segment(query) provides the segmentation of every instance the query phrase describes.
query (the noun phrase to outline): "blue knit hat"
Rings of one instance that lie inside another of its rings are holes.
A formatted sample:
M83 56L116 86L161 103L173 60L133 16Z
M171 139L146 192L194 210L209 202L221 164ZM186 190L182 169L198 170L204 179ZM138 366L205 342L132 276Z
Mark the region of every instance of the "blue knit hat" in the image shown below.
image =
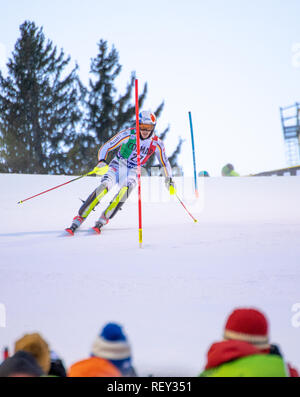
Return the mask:
M116 323L107 323L100 332L93 344L92 347L91 355L106 359L110 361L113 364L121 371L124 376L136 376L135 370L132 366L131 361L131 348L126 336L123 331L122 326Z
M125 334L124 334L121 326L115 323L108 323L108 324L104 326L100 335L102 338L108 341L125 341L127 340Z
M115 323L107 323L104 327L94 342L92 348L92 355L96 356L110 360L119 360L130 359L131 355L131 349L126 337L120 325Z

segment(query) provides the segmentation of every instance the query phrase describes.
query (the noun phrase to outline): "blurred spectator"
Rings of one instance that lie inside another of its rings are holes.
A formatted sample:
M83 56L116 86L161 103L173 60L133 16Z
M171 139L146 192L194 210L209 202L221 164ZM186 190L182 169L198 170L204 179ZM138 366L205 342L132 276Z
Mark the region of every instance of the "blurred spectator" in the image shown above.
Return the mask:
M24 351L31 354L35 359L45 374L49 374L51 360L50 359L50 353L48 345L46 341L37 333L31 334L25 334L23 337L16 341L15 346L15 353L19 351Z
M90 358L77 362L70 367L68 371L68 377L121 377L122 375L120 371L112 364L107 360L97 357L90 357Z
M132 377L137 376L135 369L132 365L131 348L126 336L123 331L121 326L115 323L107 323L102 330L94 342L92 348L92 356L103 358L108 360L119 369L123 376L127 376Z
M9 356L9 351L8 347L5 347L3 351L3 360L6 360Z
M298 376L297 371L286 364L283 359L278 347L269 343L268 324L264 315L256 309L244 308L233 310L226 323L224 333L224 341L213 344L210 348L207 355L207 362L204 372L199 376L214 377L275 377Z
M200 171L198 175L200 177L209 177L209 173L208 172L204 170L205 171Z
M223 167L222 170L222 176L240 176L234 169L233 165L229 163Z
M63 362L58 356L55 352L51 351L50 354L50 361L51 359L50 365L50 369L47 375L60 377L65 377L67 376L65 367Z
M12 356L6 359L0 366L0 377L38 377L44 375L43 371L36 361L34 357L29 353L23 351L19 351Z

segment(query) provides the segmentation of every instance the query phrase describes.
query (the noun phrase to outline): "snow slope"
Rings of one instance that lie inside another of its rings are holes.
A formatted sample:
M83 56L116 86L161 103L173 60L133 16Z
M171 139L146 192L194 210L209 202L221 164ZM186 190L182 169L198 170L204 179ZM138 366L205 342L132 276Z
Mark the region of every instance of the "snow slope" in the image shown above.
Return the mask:
M105 228L101 236L88 235L88 231L102 211L99 206L74 237L62 237L62 232L70 223L80 204L79 198L85 199L99 182L98 178L85 178L19 205L17 201L71 179L65 176L55 176L0 174L0 203L2 211L0 229L0 303L6 308L6 328L0 328L0 345L13 347L13 342L26 332L38 331L47 339L53 349L64 358L67 365L88 356L93 340L100 329L108 320L122 323L132 344L135 365L140 375L196 376L203 368L207 349L211 343L221 339L225 318L235 306L256 306L266 313L270 321L271 340L279 344L287 359L300 369L300 328L292 325L292 306L300 301L300 213L299 209L300 177L200 178L200 200L193 200L193 183L191 178L177 181L179 193L190 210L200 221L195 224L176 200L170 201L161 178L143 178L143 249L138 247L136 191L124 208Z

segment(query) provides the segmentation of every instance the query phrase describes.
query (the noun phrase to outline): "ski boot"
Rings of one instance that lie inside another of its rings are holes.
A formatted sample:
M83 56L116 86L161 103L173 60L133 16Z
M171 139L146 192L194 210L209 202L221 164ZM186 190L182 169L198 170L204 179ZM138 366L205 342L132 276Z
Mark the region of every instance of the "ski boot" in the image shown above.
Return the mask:
M73 236L77 228L81 225L84 220L85 219L80 216L75 216L73 219L72 225L68 228L65 229L66 232Z
M102 215L96 223L95 225L92 229L98 234L102 233L101 232L101 228L109 222L109 219L104 216L106 215Z

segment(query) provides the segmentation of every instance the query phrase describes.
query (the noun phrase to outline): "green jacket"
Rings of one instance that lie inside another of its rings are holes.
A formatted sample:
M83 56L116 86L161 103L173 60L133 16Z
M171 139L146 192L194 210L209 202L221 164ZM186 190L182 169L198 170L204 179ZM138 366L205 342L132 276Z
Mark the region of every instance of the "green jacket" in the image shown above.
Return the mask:
M283 360L280 356L276 355L266 354L256 354L245 357L239 358L235 360L227 362L216 367L204 371L198 376L205 377L287 377L288 375L287 369Z
M228 177L229 176L240 176L240 174L233 170L229 173Z
M228 164L222 168L222 176L240 176L240 174L233 170L235 169L233 168L232 164Z

